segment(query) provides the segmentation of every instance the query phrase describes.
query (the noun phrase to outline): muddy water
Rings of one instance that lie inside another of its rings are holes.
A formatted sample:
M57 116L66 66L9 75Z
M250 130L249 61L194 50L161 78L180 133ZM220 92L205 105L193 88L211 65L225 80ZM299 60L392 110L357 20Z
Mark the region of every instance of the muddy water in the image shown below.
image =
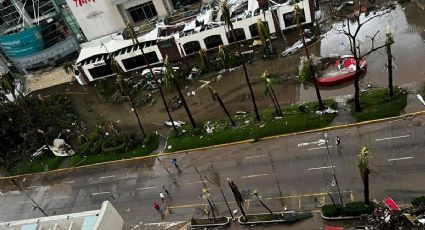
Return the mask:
M425 12L413 4L403 7L398 6L391 13L373 20L364 26L359 37L363 40L366 35L371 35L380 30L375 44L383 44L387 25L389 24L394 33L395 44L393 46L393 54L396 59L397 69L394 73L396 85L421 82L425 81ZM254 92L259 108L271 108L272 104L269 98L264 95L264 85L259 76L266 70L272 73L276 73L282 76L282 84L274 86L278 97L282 104L289 104L304 101L316 100L314 87L301 85L294 80L284 80L298 74L299 60L301 53L289 57L270 60L258 59L247 65L249 74L253 84ZM138 126L130 107L128 104L119 104L105 103L105 99L90 86L80 86L74 83L70 85L64 85L38 92L43 95L55 91L66 92L72 99L77 110L85 121L92 125L99 114L110 121L119 121L120 127L133 129ZM224 74L220 81L214 83L214 87L221 96L228 109L233 113L237 111L252 111L252 105L242 69L238 69ZM212 100L206 88L199 89L200 83L196 81L185 88L185 92L195 91L197 95L186 98L196 121L204 121L218 117L225 117L224 113L218 103ZM331 54L342 55L348 53L347 45L349 41L342 35L336 34L334 29L326 32L326 37L312 46L309 51L316 55L326 56ZM387 74L384 68L386 57L385 49L371 55L367 58L368 64L368 73L362 80L363 86L367 83L379 86L387 86ZM143 124L149 129L161 129L167 116L159 95L155 95L156 103L152 106L146 106L139 109ZM352 94L354 90L352 85L348 84L336 87L321 89L323 99L339 95ZM187 121L186 114L182 108L172 113L176 120ZM288 40L292 42L296 40L296 32L289 32ZM166 89L166 97L169 99L177 93ZM208 80L215 75L202 79ZM340 24L335 24L337 29ZM278 40L274 42L281 44Z

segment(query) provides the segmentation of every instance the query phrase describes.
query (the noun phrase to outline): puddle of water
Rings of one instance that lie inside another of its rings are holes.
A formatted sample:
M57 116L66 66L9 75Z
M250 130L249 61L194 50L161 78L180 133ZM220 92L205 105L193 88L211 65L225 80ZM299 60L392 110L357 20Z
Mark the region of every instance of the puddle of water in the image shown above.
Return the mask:
M384 16L376 18L363 27L359 38L363 38L367 35L373 35L376 31L380 31L375 44L383 44L388 23L394 32L395 43L392 47L398 69L394 73L396 85L415 82L422 82L425 77L425 67L424 63L425 57L425 12L412 3L404 8L397 6L395 10ZM78 85L74 83L55 87L37 92L41 94L48 94L56 91L69 93L81 118L90 124L94 124L97 114L103 114L106 119L113 121L120 121L119 125L123 128L131 128L137 131L137 125L134 115L130 112L131 108L128 104L119 104L105 103L101 95L91 87ZM269 98L264 95L264 86L260 76L265 70L288 77L298 75L299 58L304 52L300 52L289 57L270 60L259 59L247 65L250 78L254 83L253 88L259 108L269 108L273 107ZM242 70L241 69L225 74L219 82L214 83L214 87L220 95L231 113L238 111L252 111L252 104ZM207 88L196 91L196 96L186 99L196 121L204 121L220 117L226 117L218 103L212 100ZM286 80L280 85L274 86L277 96L281 103L288 104L304 101L316 100L314 87L301 85L294 81ZM324 39L310 47L310 52L315 55L326 56L332 54L344 55L348 53L348 41L346 37L331 30ZM384 68L386 57L385 49L371 55L367 58L368 64L368 71L362 82L383 87L387 87L387 73ZM160 97L155 94L156 103L152 107L146 106L139 109L142 121L145 127L149 129L161 129L164 121L168 119ZM341 95L354 93L354 87L350 84L321 89L322 99ZM174 119L186 121L188 120L182 108L172 112ZM288 31L287 37L291 45L297 38L297 31ZM186 93L196 89L202 84L196 81L185 90ZM165 90L166 98L170 99L177 93L170 90ZM283 41L277 39L274 43L281 47Z

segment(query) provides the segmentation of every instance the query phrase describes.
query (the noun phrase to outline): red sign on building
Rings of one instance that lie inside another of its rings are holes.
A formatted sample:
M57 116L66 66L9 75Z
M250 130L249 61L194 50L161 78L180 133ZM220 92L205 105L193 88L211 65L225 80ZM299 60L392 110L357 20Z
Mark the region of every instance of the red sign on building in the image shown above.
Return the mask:
M77 8L79 6L83 6L83 4L87 4L92 1L95 2L95 0L73 0L76 4Z

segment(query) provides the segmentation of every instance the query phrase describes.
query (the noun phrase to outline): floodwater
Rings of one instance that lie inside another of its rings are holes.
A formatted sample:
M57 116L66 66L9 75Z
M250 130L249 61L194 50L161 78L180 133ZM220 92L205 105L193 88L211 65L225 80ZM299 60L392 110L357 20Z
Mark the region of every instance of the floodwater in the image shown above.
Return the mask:
M394 72L394 79L396 86L408 83L422 83L425 78L425 11L411 3L404 7L398 6L388 14L374 19L365 25L362 29L359 38L365 43L364 50L368 47L365 36L374 34L380 30L374 45L379 45L385 43L385 33L389 24L394 34L395 43L392 48L397 68ZM299 84L294 78L298 73L299 60L303 52L284 58L279 58L271 60L257 59L247 65L250 78L253 83L254 92L259 108L273 107L271 100L264 95L264 85L260 78L261 74L266 70L271 73L275 73L281 76L282 84L274 86L278 98L282 104L289 104L304 101L311 101L316 99L314 87ZM65 91L73 100L74 104L82 119L93 125L96 118L100 113L106 120L117 121L122 128L135 128L137 124L129 104L119 104L105 103L105 99L92 87L79 85L75 83L70 85L64 85L37 92L41 94L51 93L53 91ZM221 79L213 84L231 113L238 111L252 111L252 105L242 69L238 69L231 72L225 73ZM206 88L199 89L201 83L196 80L186 88L185 92L195 91L196 95L186 99L196 121L202 121L225 116L217 102L213 101ZM318 56L339 55L348 54L348 40L344 35L336 33L335 29L331 29L323 39L310 47L310 52ZM383 87L387 86L387 73L384 67L387 55L383 49L367 57L368 71L366 75L361 81L363 86L370 84ZM168 119L159 95L155 95L156 102L151 106L145 106L139 109L142 121L146 128L156 130L163 128L163 122ZM336 96L354 93L354 88L350 83L342 86L321 89L322 98L328 98ZM172 113L175 120L188 121L182 107ZM287 35L289 42L294 42L296 38L296 32L292 31ZM166 97L169 99L177 93L166 89ZM339 28L341 24L336 23L332 28ZM211 77L204 77L203 80L209 80Z

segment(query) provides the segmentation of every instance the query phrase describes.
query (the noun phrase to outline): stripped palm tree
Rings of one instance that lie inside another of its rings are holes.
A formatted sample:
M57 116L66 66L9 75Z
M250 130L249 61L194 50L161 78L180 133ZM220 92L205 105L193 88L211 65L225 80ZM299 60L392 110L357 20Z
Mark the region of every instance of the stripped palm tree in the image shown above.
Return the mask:
M210 207L214 220L215 223L217 220L215 212L214 207L210 199L211 195L210 196L210 192L208 188L203 188L202 191L202 198L207 201Z
M141 51L142 54L145 62L149 70L151 75L153 78L156 85L159 90L163 103L170 121L177 135L179 132L174 122L171 114L167 104L166 99L162 90L161 85L153 72L152 68L149 61L146 56L143 49L143 45L139 42L136 34L132 25L128 22L126 22L126 26L129 32L129 36L131 37L133 44L136 44Z
M308 48L305 41L305 36L304 31L301 24L301 20L303 16L302 14L301 16L301 10L298 5L294 2L294 12L298 30L299 30L299 35L301 38L305 53L309 66L311 75L311 79L313 79L313 81L315 88L316 94L318 101L320 110L324 110L326 108L325 107L322 100L319 88L316 77L315 71L313 65L313 63L310 56Z
M386 34L386 44L387 60L388 74L388 78L389 86L388 84L389 92L389 98L392 98L394 94L393 79L393 60L394 56L392 55L392 51L391 47L394 43L394 38L392 33L390 30L390 28L388 28L388 30Z
M132 110L134 113L138 122L139 127L141 132L144 138L146 135L142 125L140 117L136 109L135 102L134 104L133 96L128 92L125 81L124 80L126 76L126 74L116 60L112 59L111 62L111 69L116 75L118 83L119 83L121 94L128 97L130 101L132 108Z
M272 84L276 82L276 79L270 74L266 71L260 77L264 79L265 88L264 93L270 97L274 105L276 111L276 115L279 116L283 116L283 112L281 111L280 104L277 98L274 90Z
M200 57L201 67L202 72L204 72L205 73L210 71L210 63L208 59L206 50L204 49L200 49L198 53Z
M239 41L236 38L233 27L233 24L231 20L231 16L230 11L227 0L222 0L221 4L220 5L220 10L222 14L224 22L231 34L234 41L235 41L238 51L238 53L241 58L242 53L241 53ZM243 62L242 64L245 76L245 79L248 86L252 101L257 121L261 120L259 112L256 104L255 97L249 77L245 63Z
M369 176L370 172L369 167L369 155L371 154L368 148L366 147L362 147L360 151L359 157L359 161L358 168L363 182L364 188L364 201L366 205L368 205L370 201L369 200Z
M180 100L181 100L193 128L196 128L197 126L190 111L185 99L177 80L176 73L172 67L168 60L168 54L165 58L163 63L165 68L165 83L166 87L171 87L171 83L175 87L179 95Z
M218 101L220 105L228 117L232 125L234 126L236 125L226 107L221 99L220 95L218 94L214 88L210 85L208 87L210 95L211 95L213 100L216 101Z
M273 215L273 213L271 209L262 201L257 191L255 190L253 193L254 196L267 211L272 215Z
M232 53L226 46L222 45L221 44L218 48L218 65L220 69L226 69L231 68L234 64L235 60L235 56Z

